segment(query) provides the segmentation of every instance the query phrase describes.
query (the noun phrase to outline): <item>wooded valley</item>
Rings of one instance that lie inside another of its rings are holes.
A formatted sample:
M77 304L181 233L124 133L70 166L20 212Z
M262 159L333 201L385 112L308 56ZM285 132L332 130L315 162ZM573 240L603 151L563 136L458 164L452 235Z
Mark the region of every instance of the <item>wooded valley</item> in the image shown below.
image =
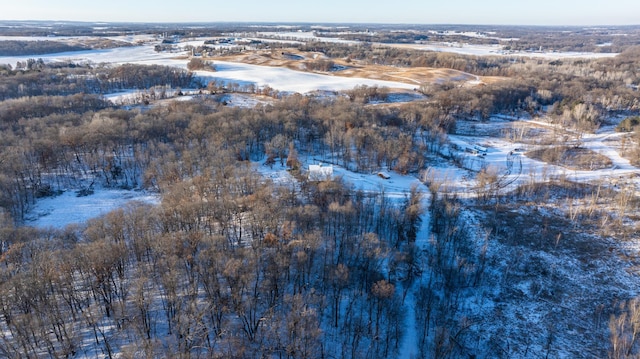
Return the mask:
M193 54L204 49L190 46L182 67L139 63L116 64L30 59L0 66L0 354L1 358L74 357L142 358L395 358L403 355L406 343L415 344L417 358L599 357L628 358L638 355L637 261L638 213L637 168L629 172L629 181L598 178L588 182L570 179L570 172L613 169L611 159L599 157L584 143L601 128L617 128L619 156L637 167L640 150L639 116L640 44L635 36L616 57L545 59L532 57L476 56L384 46L394 32L384 32L378 43L282 42L235 48L234 52L266 51L270 54L324 54L303 71L325 74L336 72L335 65L450 69L467 73L482 82L426 81L415 86L416 101L392 102L393 89L364 85L327 95L293 93L262 86L203 80L202 71L214 70L217 62L226 60L222 50L204 61ZM108 188L157 193L159 204L134 202L89 221L57 228L33 227L29 221L38 202L71 191L82 197ZM392 197L384 187L363 189L347 178L308 179L306 166L317 161L363 177L381 172L415 179L419 183ZM486 134L529 147L511 151L506 173L489 165L476 166L481 159L454 147L456 137ZM525 173L513 152L541 163L569 168L565 174ZM439 168L458 168L474 181L463 190ZM138 96L125 106L111 101L104 95L133 90ZM235 106L229 95L247 95L262 101L256 106ZM32 55L51 52L50 43L32 43ZM518 183L508 180L519 164ZM24 46L0 41L0 49ZM566 45L550 40L561 51Z

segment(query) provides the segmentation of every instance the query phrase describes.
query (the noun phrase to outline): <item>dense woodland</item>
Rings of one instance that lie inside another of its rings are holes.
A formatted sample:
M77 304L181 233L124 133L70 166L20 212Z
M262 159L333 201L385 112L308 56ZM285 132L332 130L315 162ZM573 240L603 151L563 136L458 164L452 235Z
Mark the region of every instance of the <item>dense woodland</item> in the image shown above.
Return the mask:
M425 42L467 44L504 45L509 51L564 51L618 53L623 51L630 46L637 45L639 33L637 28L632 26L587 28L569 27L536 27L516 26L512 27L504 26L453 26L449 25L429 26L421 26L417 25L408 30L406 26L401 28L371 29L365 26L354 26L351 32L346 32L342 29L336 29L316 31L317 35L323 37L336 37L352 41L390 43L390 44ZM618 36L624 32L627 36Z
M253 108L230 108L216 101L217 85L205 88L188 72L160 66L49 64L34 59L17 68L0 67L0 206L3 210L0 231L0 356L11 358L98 356L102 357L255 358L396 358L406 331L403 304L410 290L416 290L416 332L421 358L548 356L559 353L553 318L545 318L548 331L486 334L464 299L488 291L497 279L507 284L517 273L518 266L542 272L546 269L513 262L511 273L487 275L492 260L485 255L489 239L509 243L518 240L504 225L520 219L504 208L521 201L523 206L544 205L555 192L533 184L514 193L500 193L498 179L485 171L475 200L465 200L438 190L443 183L431 177L427 194L414 189L401 200L391 200L382 193L358 192L339 179L311 182L302 174L299 155L313 156L363 174L383 169L418 176L428 165L441 161L461 162L454 156L443 158L440 150L461 120L488 120L492 113L530 115L546 111L558 124L588 132L615 116L628 117L619 130L637 132L640 51L633 47L613 59L557 61L464 56L376 47L318 43L305 45L301 49L325 53L330 60L342 58L396 66L453 68L481 76L501 76L505 79L474 88L445 84L421 86L428 99L395 106L372 106L367 103L384 90L360 87L330 99L273 93L274 103ZM103 187L153 190L161 195L161 205L132 204L81 225L60 230L25 227L24 220L37 199L76 189L81 196ZM580 327L594 356L624 358L636 354L637 302L601 309L597 325ZM146 104L120 109L100 95L130 88L159 92L182 87L202 87L202 94L190 102L152 103L169 95L148 96ZM467 205L485 214L486 242L477 242L462 210ZM293 182L278 185L257 174L255 167L279 164L289 168ZM565 192L585 199L596 192L604 202L617 196L560 182ZM594 229L601 212L576 215L571 225ZM423 252L416 249L417 233L424 223L430 232L429 245ZM528 335L546 345L512 347L508 344ZM528 227L551 232L554 226L534 216ZM546 287L538 289L548 303L556 300ZM617 234L627 229L619 222L607 228ZM224 87L228 90L261 92L265 89ZM611 329L605 327L609 314L615 314ZM640 135L633 134L634 147L640 145Z
M24 62L19 62L15 69L8 65L0 66L0 100L4 100L40 96L62 96L78 94L91 94L98 95L133 89L145 90L156 87L178 88L193 85L193 77L191 73L172 68L154 65L146 66L128 64L117 67L103 66L80 65L72 63L57 63L45 65L41 59L29 59ZM3 117L4 122L19 119L12 117Z
M383 195L355 193L340 182L308 183L302 179L301 186L281 187L268 183L250 170L247 160L265 160L269 155L296 168L294 142L299 151L324 151L326 159L346 163L344 156L353 156L357 169L386 167L416 171L417 144L409 139L402 121L387 125L388 119L346 101L328 107L297 95L278 106L260 111L218 108L211 104L177 104L144 112L109 109L82 114L79 107L42 117L5 124L3 173L16 175L4 177L2 202L18 219L38 196L46 196L73 185L89 173L105 186L156 188L164 196L160 208L132 206L78 228L36 233L33 229L4 227L4 338L0 346L5 354L62 356L83 353L77 342L85 329L92 329L96 346L111 356L111 347L131 346L124 351L131 355L168 353L213 357L255 357L257 352L274 356L313 357L324 351L326 356L365 357L394 356L402 336L404 319L397 304L401 299L394 286L414 277L419 269L413 248L421 209L417 191L401 203L388 202ZM38 138L10 135L13 127L20 132L37 126ZM349 154L345 141L363 141L361 153ZM361 129L366 121L380 124L381 131ZM436 202L432 210L445 211L446 203ZM420 140L433 145L427 130ZM42 264L53 277L44 278ZM33 146L27 153L21 148L31 142ZM390 272L382 268L392 263L395 269ZM451 248L450 261L460 249ZM354 137L344 137L349 126ZM434 135L442 131L432 123ZM37 282L24 282L26 275ZM374 140L384 135L387 141Z
M0 41L0 56L12 56L35 55L62 52L86 50L86 47L68 45L63 43L52 41Z

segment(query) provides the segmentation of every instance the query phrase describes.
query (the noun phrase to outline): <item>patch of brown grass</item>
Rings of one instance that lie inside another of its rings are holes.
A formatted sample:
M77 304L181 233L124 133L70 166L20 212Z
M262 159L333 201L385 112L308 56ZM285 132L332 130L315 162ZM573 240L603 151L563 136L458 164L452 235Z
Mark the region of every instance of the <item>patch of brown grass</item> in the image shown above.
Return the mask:
M122 47L128 47L134 45L123 41L122 41L105 38L87 38L83 39L70 39L66 41L69 45L80 46L86 46L92 49L110 49Z
M612 167L612 161L607 157L597 153L589 149L580 147L559 146L533 150L526 153L528 157L539 160L543 162L568 168L572 170L598 170Z
M633 166L640 167L640 146L628 140L629 144L620 149L620 155L624 158L630 161Z
M504 79L499 77L480 77L461 71L443 68L407 68L379 65L370 65L355 61L348 62L340 59L330 59L337 65L346 68L339 71L319 72L327 75L358 78L363 78L398 82L415 85L417 87L425 83L455 82L472 84L495 83ZM238 62L257 65L277 67L285 67L293 70L309 72L307 64L320 59L326 59L325 55L320 53L304 52L293 50L285 50L280 52L266 51L256 51L233 55L214 58L223 61ZM292 59L292 55L302 58L300 59Z
M487 220L492 226L500 242L510 247L520 247L552 253L558 250L568 254L584 263L600 259L602 254L606 252L611 244L592 234L597 233L597 228L585 221L577 225L565 216L548 211L540 212L537 206L525 206L521 204L519 208L504 206L493 212Z

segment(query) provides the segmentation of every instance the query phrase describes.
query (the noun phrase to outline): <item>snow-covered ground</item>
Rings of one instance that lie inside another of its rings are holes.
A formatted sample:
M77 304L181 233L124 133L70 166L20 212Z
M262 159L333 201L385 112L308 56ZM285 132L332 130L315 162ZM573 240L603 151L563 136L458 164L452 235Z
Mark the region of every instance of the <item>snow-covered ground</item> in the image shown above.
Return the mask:
M235 83L242 85L268 86L279 91L305 93L313 91L333 91L348 90L360 85L405 89L415 89L415 85L398 82L325 75L292 70L287 68L273 67L222 61L215 61L217 72L197 71L197 76L201 78L204 84L214 80L224 83ZM32 57L42 58L46 62L71 61L81 63L93 63L122 64L127 63L164 65L185 69L187 64L186 52L156 52L153 47L160 41L148 36L130 36L116 37L112 39L134 43L146 43L142 45L101 50L80 51L31 56L10 56L0 57L0 63L9 64L15 66L18 61L23 62ZM424 50L456 53L481 56L486 55L500 55L554 58L577 57L610 57L616 54L566 53L504 53L499 45L476 45L445 43L401 45ZM274 32L261 35L283 39L295 38L305 41L316 40L314 32ZM187 45L197 46L203 44L204 40L199 39L178 44L182 49ZM16 37L16 39L53 39L45 37ZM327 38L317 38L327 42L332 40ZM11 38L6 36L0 39Z
M81 39L79 37L63 36L58 37L40 36L0 36L0 41L61 41Z
M615 57L618 53L570 52L536 51L535 52L515 51L505 51L501 45L487 45L460 43L439 42L430 43L410 44L408 45L402 44L401 47L408 47L419 50L454 53L463 55L482 56L501 56L522 57L550 59L591 58L595 59L600 58L606 58Z
M546 51L536 52L504 52L500 55L507 56L513 56L535 58L540 58L552 60L561 59L583 58L590 59L612 58L618 55L618 53L605 53L583 52L550 52Z
M505 51L502 45L489 45L473 44L454 42L431 42L432 43L404 44L399 46L407 46L415 49L439 52L449 52L463 55L482 56L493 55L518 56L536 58L556 59L573 58L605 58L617 56L617 53L570 52L539 51L537 52L521 52ZM262 37L281 39L293 39L301 41L314 41L353 44L358 43L357 41L345 40L337 38L316 36L315 32L301 31L293 31L291 32L265 32L259 33L258 40ZM463 32L447 31L444 35L456 35L470 37L498 39L507 41L516 39L504 39L483 34L476 32Z
M330 42L337 43L350 44L354 44L359 43L356 41L346 40L338 38L328 37L322 37L316 36L315 32L311 31L293 31L289 32L262 32L258 33L258 38L265 37L269 38L286 39L292 39L299 40L307 42L307 41Z
M414 89L415 85L396 82L325 75L291 70L287 68L262 66L249 64L219 61L215 61L216 72L196 71L196 75L202 79L204 83L215 80L225 83L236 83L243 85L269 86L279 91L305 93L318 90L336 91L351 89L360 85L407 89ZM128 47L104 50L98 50L70 52L37 56L46 62L69 61L84 63L99 63L122 64L127 63L163 65L186 69L187 59L175 59L182 54L178 53L155 52L153 45L145 45L141 46ZM0 57L0 63L7 63L13 66L19 61L24 61L34 56L20 56L16 57Z
M231 93L223 95L219 98L219 102L224 103L229 107L250 108L254 108L259 105L263 105L270 104L272 101L269 99L262 98L246 94L235 94Z
M128 105L141 103L144 97L150 95L150 90L125 90L102 95L116 105ZM192 95L196 95L200 93L201 89L180 89L183 95L178 95L178 90L171 88L154 88L155 97L159 95L159 92L164 91L164 98L172 98L178 101L187 101L193 99Z
M39 199L30 213L29 217L26 222L29 225L42 228L63 228L71 224L83 224L88 220L122 207L126 204L133 201L137 201L150 204L159 204L159 195L143 191L136 191L112 189L96 189L93 194L86 196L78 196L75 191L67 191L58 196Z
M390 171L383 171L389 178L384 178L375 173L363 174L354 172L337 165L322 164L326 166L333 166L333 178L339 178L356 190L379 193L383 191L385 196L391 200L399 202L407 198L412 187L416 187L423 195L423 208L427 208L429 200L429 189L415 177L410 175L403 175ZM270 167L255 162L254 168L265 177L278 184L295 185L295 180L284 167L277 165ZM413 358L418 356L418 342L414 330L408 330L399 350L398 358ZM403 303L404 308L406 328L415 328L416 324L415 311L415 287L408 294ZM424 249L428 244L430 221L425 211L422 219L422 223L416 243L419 249ZM316 158L301 158L305 169L311 164L323 163Z
M103 38L103 37L81 36L0 36L0 41L47 41L66 42L71 40L74 41L80 41L86 39L94 39ZM128 35L104 37L112 40L132 43L136 43L149 41L153 41L156 39L156 35L147 34L138 34L134 35Z
M41 227L53 227L60 228L71 223L78 223L124 205L129 200L141 200L148 203L158 203L158 198L145 192L115 191L100 191L91 196L77 198L73 192L67 192L57 197L40 200L34 212L40 218L34 218L31 224ZM491 131L478 130L479 134L473 136L457 135L451 137L451 141L459 146L468 146L479 145L487 148L487 155L483 158L469 154L464 155L476 159L478 166L470 166L472 170L460 168L451 163L443 161L432 167L431 171L455 184L460 192L467 190L474 185L474 171L482 167L482 163L494 165L506 170L506 159L510 152L522 144L509 142L503 139L485 135ZM339 177L358 190L379 192L382 188L386 196L395 201L401 201L406 197L413 186L417 186L424 195L422 207L427 208L429 199L429 191L422 181L411 175L403 175L390 171L386 171L390 178L385 179L374 173L356 173L340 166L333 165L334 177ZM525 321L540 322L548 319L543 318L546 308L543 301L538 303L524 301L520 307L501 305L506 324L492 319L485 319L481 322L487 324L487 334L499 330L493 326L499 325L514 329L517 324ZM421 282L417 281L410 287L402 304L405 314L406 332L399 350L398 358L407 358L416 357L420 354L417 335L415 328L417 321L414 310L417 302L417 290ZM580 178L586 181L590 178L587 172L592 172L596 176L618 171L633 171L638 174L638 170L617 156L615 149L607 145L606 139L617 136L610 127L592 135L585 136L584 145L611 158L616 168L603 171L583 171ZM266 178L286 186L296 186L296 181L283 166L275 165L272 168L257 162L254 167ZM494 294L484 292L471 299L479 301L482 296L482 305L470 301L468 305L473 313L493 313L495 304L490 299ZM416 244L422 250L429 246L430 230L430 220L425 213ZM588 282L590 273L585 272L571 273L562 271L562 277L571 278L572 284ZM524 171L532 171L537 166L545 166L543 163L519 155L522 159ZM534 259L539 257L545 263L555 263L557 259L544 252L527 255ZM322 161L311 156L300 156L305 167ZM525 282L517 282L518 287L513 290L533 296ZM499 127L507 125L508 121L496 118L494 123L485 123L487 127ZM495 243L489 253L496 256L498 252L506 250ZM545 349L533 343L530 352L543 353ZM550 167L545 173L559 173L563 170ZM567 263L571 259L566 256L558 256ZM534 176L542 176L541 172L534 172ZM403 290L402 285L398 284L397 290ZM557 266L563 270L568 266ZM555 273L560 273L560 269L554 269ZM535 177L541 181L543 177Z
M0 57L0 63L7 63L13 65L19 61L25 61L30 58L42 58L46 61L67 61L101 63L130 63L147 62L152 63L156 60L172 58L178 55L177 53L156 53L152 47L160 42L154 35L146 34L107 37L108 39L135 44L146 44L139 46L101 50L83 51L41 55ZM404 44L394 46L407 47L420 50L455 53L464 55L485 56L489 55L512 56L552 59L577 58L602 58L615 57L617 53L567 52L551 52L547 51L529 52L519 52L505 51L501 45L481 45L453 42L432 42L428 43ZM354 44L358 41L343 40L338 38L324 37L319 37L312 31L292 31L290 32L264 32L256 33L257 37L252 37L240 40L258 40L262 41L299 42L317 41ZM37 36L33 37L21 36L0 36L0 40L41 41L46 40L68 42L80 42L83 37L57 37ZM176 47L183 48L188 45L201 47L208 38L199 38L178 43ZM207 45L216 48L234 46L236 45ZM482 36L475 33L461 33L465 36Z
M271 67L233 62L215 61L216 72L197 71L197 75L205 80L216 80L229 83L250 84L261 86L268 86L280 91L305 93L317 90L334 91L351 89L360 85L407 89L412 89L417 86L398 82L385 81L359 78L352 78L303 72L280 67Z
M110 101L116 105L120 104L133 103L137 101L142 95L142 92L139 90L124 90L122 91L105 94L103 96Z
M42 58L45 63L50 62L61 62L70 61L80 63L92 63L97 64L102 63L113 64L136 63L149 63L147 64L161 63L165 60L173 58L180 55L176 53L156 52L153 45L143 45L139 46L132 46L101 50L76 51L41 55L19 56L10 56L0 57L0 63L5 64L10 64L13 66L19 61L25 61L30 58ZM186 59L184 62L186 68Z

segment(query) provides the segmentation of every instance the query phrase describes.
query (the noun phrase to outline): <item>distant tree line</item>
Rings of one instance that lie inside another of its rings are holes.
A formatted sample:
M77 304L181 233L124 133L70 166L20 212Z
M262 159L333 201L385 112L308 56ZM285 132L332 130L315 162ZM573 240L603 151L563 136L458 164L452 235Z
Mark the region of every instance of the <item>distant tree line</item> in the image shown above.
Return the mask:
M110 66L98 66L80 65L72 63L60 64L45 64L41 60L29 59L22 67L14 69L8 66L0 67L0 100L23 97L44 95L49 96L77 94L77 93L102 94L124 90L137 89L148 89L155 86L163 86L167 85L173 88L192 86L193 76L190 72L170 67L155 65L148 66L129 64L114 67Z
M61 42L44 40L46 41L27 41L5 40L0 42L0 56L29 56L54 53L87 50L88 48L84 46L73 45L69 45Z
M410 43L423 42L489 45L502 45L505 50L531 52L542 50L546 52L577 52L618 53L623 51L630 46L638 45L640 36L638 29L631 26L615 28L593 28L589 29L581 28L535 27L513 27L504 26L486 27L478 26L474 27L456 26L434 26L408 29L363 28L350 32L325 30L316 32L316 36L323 37L336 37L346 40L373 43Z
M463 116L469 114L486 118L491 114L502 111L525 111L534 113L552 106L550 113L560 121L570 120L572 126L587 125L579 123L587 118L588 127L598 126L603 117L640 112L640 103L637 96L640 77L636 71L640 58L637 47L626 48L624 52L613 58L588 60L584 59L554 60L515 58L504 56L468 56L449 53L423 51L361 44L355 45L316 43L308 43L299 48L304 51L321 52L331 59L344 59L361 63L408 67L450 68L480 76L503 78L481 87L471 88L459 88L450 84L433 85L425 84L419 89L427 95L437 97L440 105L454 104L453 108L476 107L479 111L460 111ZM592 114L579 120L567 114L575 111L576 106L589 108Z

